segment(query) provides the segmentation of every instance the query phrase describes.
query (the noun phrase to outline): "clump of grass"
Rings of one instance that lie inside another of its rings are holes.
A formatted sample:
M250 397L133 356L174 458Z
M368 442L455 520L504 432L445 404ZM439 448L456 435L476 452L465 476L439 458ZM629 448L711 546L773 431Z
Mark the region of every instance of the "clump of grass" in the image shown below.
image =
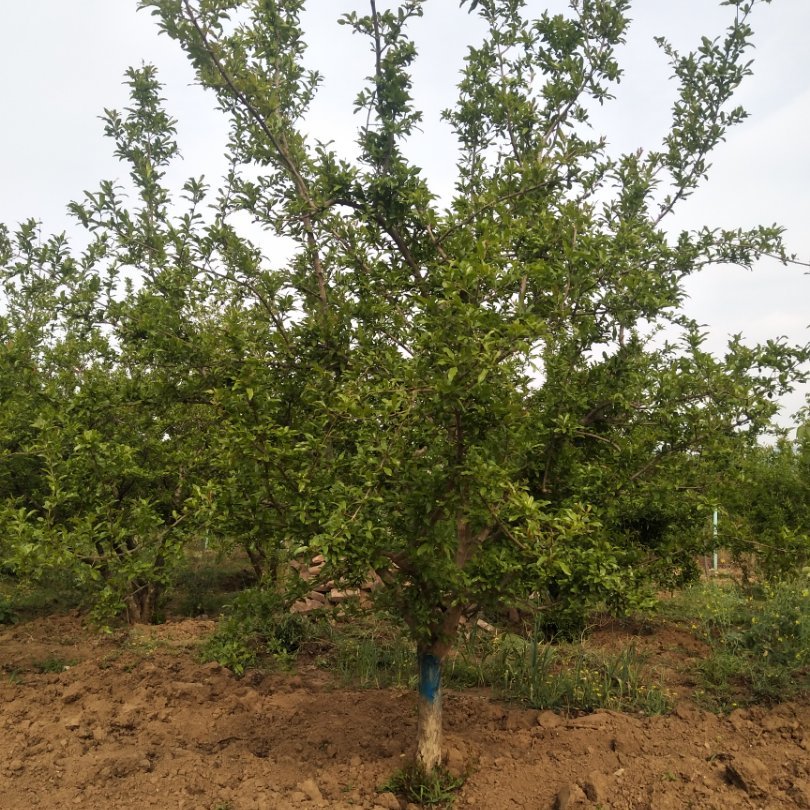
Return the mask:
M75 660L67 660L56 657L50 657L33 662L32 666L34 670L42 674L49 673L60 673L65 671L75 664Z
M366 619L332 628L329 640L329 652L320 659L321 665L336 672L344 683L367 688L380 688L393 686L412 687L416 682L415 646L394 623L384 618L371 616Z
M464 778L451 775L446 769L440 767L428 773L417 764L410 764L402 769L398 770L380 790L395 793L408 802L414 803L424 807L451 807L455 799L455 794L464 784Z
M13 685L18 685L23 683L23 676L21 671L15 667L8 668L4 666L0 669L6 677L9 683Z
M660 602L656 610L657 614L666 619L688 625L693 632L710 642L740 624L746 618L745 598L740 589L732 583L702 582L693 585L676 594L673 598Z
M549 708L570 711L592 711L599 708L639 711L649 714L657 714L669 710L669 698L660 686L650 682L642 659L633 647L610 657L587 649L581 644L551 645L536 637L528 639L513 633L490 634L474 628L469 634L460 638L454 653L445 663L443 681L448 688L490 687L506 699L540 709ZM399 627L379 618L334 628L329 650L321 659L321 665L337 671L345 683L366 687L415 687L416 666L414 645Z
M557 645L506 633L486 639L478 638L461 645L459 653L448 667L448 681L463 686L477 685L494 687L505 698L539 709L556 709L568 711L591 711L602 708L639 711L649 714L658 714L669 710L669 699L662 687L649 681L642 658L632 646L614 655L607 655L587 649L582 643ZM471 683L471 676L475 677L477 683Z

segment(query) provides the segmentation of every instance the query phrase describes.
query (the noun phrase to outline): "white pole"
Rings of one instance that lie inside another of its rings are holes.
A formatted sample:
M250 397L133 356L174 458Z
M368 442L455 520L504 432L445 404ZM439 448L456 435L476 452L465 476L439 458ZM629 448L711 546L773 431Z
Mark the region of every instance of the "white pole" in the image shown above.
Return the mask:
M718 552L717 547L718 525L718 509L715 507L713 511L712 528L713 537L714 541L713 562L712 570L717 573L718 567Z

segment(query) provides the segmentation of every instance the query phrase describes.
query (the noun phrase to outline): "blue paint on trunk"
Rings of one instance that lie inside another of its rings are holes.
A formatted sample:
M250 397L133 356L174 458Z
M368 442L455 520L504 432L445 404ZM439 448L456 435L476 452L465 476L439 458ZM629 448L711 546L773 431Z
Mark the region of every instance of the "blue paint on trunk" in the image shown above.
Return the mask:
M441 663L439 659L432 655L428 654L422 654L419 659L419 694L430 703L434 702L439 692L441 677Z

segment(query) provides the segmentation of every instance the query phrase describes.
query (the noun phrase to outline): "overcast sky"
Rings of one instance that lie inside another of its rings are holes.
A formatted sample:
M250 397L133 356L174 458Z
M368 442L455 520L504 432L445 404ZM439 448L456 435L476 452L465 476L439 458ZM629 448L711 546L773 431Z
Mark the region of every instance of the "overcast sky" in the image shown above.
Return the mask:
M104 107L123 107L128 99L121 80L128 65L157 64L171 114L178 119L179 140L184 159L177 177L204 174L213 182L222 171L226 125L207 94L193 84L193 74L178 47L159 33L150 15L136 11L136 0L4 0L0 5L0 221L12 226L31 215L42 221L44 232L73 229L64 206L103 179L123 178L127 172L112 157L98 118ZM784 225L789 248L805 261L810 261L810 68L810 0L776 0L755 13L754 75L748 79L738 98L752 115L715 153L709 183L682 208L670 227ZM665 133L674 92L666 62L651 38L663 33L683 50L695 45L702 34L721 35L731 11L713 0L635 0L632 25L621 63L625 71L618 98L594 123L617 151L656 147ZM782 335L802 344L810 339L810 276L805 268L786 268L764 261L753 273L733 268L712 269L690 282L688 312L709 329L712 349L720 352L729 334L740 332L752 342ZM466 45L481 31L474 20L459 12L455 0L431 0L414 31L421 53L415 73L415 95L426 114L423 134L410 146L410 153L433 180L433 190L447 193L452 187L453 141L439 121L439 110L450 105ZM333 23L342 10L367 8L361 0L309 0L306 22L311 33L309 61L327 77L310 119L313 134L351 152L354 133L350 104L363 76L372 69L365 43ZM563 1L529 2L529 10L565 10ZM807 388L786 401L787 414L801 406Z

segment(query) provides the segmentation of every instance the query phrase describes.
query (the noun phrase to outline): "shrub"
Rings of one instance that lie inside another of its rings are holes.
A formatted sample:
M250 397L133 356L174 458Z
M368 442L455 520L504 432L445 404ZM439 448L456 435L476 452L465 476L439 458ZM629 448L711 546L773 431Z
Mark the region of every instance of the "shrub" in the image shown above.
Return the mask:
M259 587L242 591L226 609L218 628L205 647L203 656L208 660L214 660L240 674L264 657L271 657L279 661L283 661L294 655L306 640L313 637L313 620L301 614L291 614L286 600L277 592Z

